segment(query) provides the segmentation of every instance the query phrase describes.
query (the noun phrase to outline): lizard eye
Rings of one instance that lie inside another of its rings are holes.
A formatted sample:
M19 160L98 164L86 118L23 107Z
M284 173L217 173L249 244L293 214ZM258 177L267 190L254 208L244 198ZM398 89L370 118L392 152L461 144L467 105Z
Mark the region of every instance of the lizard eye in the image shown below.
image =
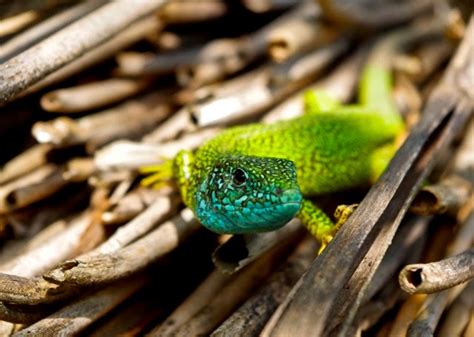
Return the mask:
M239 186L245 183L247 179L246 173L241 169L239 168L233 172L233 181L235 185Z

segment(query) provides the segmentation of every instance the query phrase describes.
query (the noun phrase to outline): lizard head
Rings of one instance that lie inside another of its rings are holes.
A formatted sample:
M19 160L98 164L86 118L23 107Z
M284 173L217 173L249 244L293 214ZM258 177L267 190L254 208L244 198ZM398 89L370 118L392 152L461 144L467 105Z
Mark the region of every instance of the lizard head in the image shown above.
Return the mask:
M233 234L276 230L281 227L294 217L301 207L302 197L296 178L296 170L294 162L284 159L244 156L228 156L217 161L199 186L195 201L197 216L204 226L215 232Z

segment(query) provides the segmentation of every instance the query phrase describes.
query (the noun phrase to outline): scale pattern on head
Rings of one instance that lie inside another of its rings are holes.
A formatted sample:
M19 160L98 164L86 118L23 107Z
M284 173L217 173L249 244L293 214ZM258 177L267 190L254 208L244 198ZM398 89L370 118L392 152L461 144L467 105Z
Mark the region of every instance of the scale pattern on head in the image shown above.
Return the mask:
M205 227L215 232L232 234L261 231L271 231L281 227L296 215L301 206L302 196L296 180L296 168L292 161L284 159L236 155L234 156L224 156L215 162L208 174L198 187L195 196L196 215Z

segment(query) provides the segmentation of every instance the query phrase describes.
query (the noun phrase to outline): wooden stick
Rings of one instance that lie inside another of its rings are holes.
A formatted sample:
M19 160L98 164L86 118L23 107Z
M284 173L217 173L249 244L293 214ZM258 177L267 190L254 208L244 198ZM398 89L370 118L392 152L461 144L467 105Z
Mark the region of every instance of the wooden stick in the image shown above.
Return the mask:
M16 179L5 185L0 190L0 213L8 212L18 208L24 207L38 201L50 196L61 189L67 184L62 175L62 169L56 165L50 164L46 164L29 174Z
M370 6L366 6L363 1L358 1L349 3L338 0L334 1L328 0L321 0L320 5L325 15L342 25L353 26L377 28L381 28L389 26L393 26L410 20L433 6L433 2L428 0L422 0L415 3L408 1L396 4L387 2L380 2L374 3Z
M0 20L0 38L17 32L29 25L30 25L39 19L40 15L39 11L30 10L23 12L12 17Z
M163 91L157 91L140 98L130 100L123 103L116 107L97 113L85 116L75 120L68 117L59 117L51 121L35 123L32 129L32 133L38 142L52 144L57 147L61 147L79 144L86 143L86 148L89 152L93 152L99 147L113 140L120 138L134 138L150 130L170 113L170 108L166 101L167 99Z
M224 86L210 89L203 99L189 107L190 112L199 127L221 124L233 123L246 118L254 118L270 106L279 102L315 78L322 69L347 48L348 44L347 40L341 40L303 56L290 60L283 64L270 68L259 70L230 81Z
M423 305L415 320L410 325L407 333L407 337L423 336L433 334L436 328L440 318L444 310L452 301L456 299L465 287L467 284L462 284L452 288L433 294L427 296ZM471 213L467 220L460 229L453 241L447 250L446 255L451 256L456 255L472 247L472 244L474 236L474 213ZM470 263L472 266L472 257Z
M131 221L129 223L122 226L105 242L84 256L95 256L101 254L109 254L123 248L140 237L144 235L165 219L176 211L178 205L179 199L176 195L158 197L150 206Z
M260 284L278 265L282 259L288 252L291 246L290 242L283 242L277 247L270 251L243 270L230 281L207 305L184 324L179 327L174 334L177 336L186 336L207 335L232 312L232 310L244 300L256 286Z
M82 299L80 299L66 306L55 313L22 330L15 334L16 336L49 335L54 331L54 334L65 336L74 335L83 330L95 321L104 316L114 308L131 296L147 283L148 278L140 275L128 280L122 281L97 292Z
M474 277L474 249L470 249L460 254L440 261L424 264L414 264L405 266L399 274L399 280L401 288L405 291L411 294L416 293L425 293L425 294L437 292L450 288L462 283L467 282Z
M243 5L248 9L254 12L259 13L278 10L284 10L292 7L299 4L299 0L242 0Z
M267 38L268 43L267 52L272 59L277 62L282 62L299 53L314 49L331 42L340 34L335 28L327 25L320 20L321 14L321 10L315 1L305 1L298 9L293 11L291 17L272 29Z
M232 277L224 274L217 270L211 273L191 295L187 297L185 301L178 306L163 322L150 332L147 336L151 337L156 336L156 337L175 336L178 328L189 320L209 303L221 291L223 287L231 281Z
M159 19L168 24L176 24L191 23L215 19L223 16L229 11L228 4L221 0L214 0L202 2L196 2L184 0L173 1L166 4L159 10Z
M64 262L54 269L44 274L44 278L56 284L72 284L76 286L86 286L110 282L127 276L143 268L160 257L176 248L179 244L200 227L191 210L185 209L179 215L164 223L147 235L131 244L110 254L88 255L72 260Z
M35 25L31 28L13 37L0 46L0 63L30 47L42 39L48 36L81 17L89 13L105 3L105 1L86 1L63 11Z
M3 105L12 100L22 91L36 83L47 75L70 63L74 60L112 37L132 23L149 14L163 5L165 1L155 1L147 2L136 1L134 6L131 6L129 1L116 1L100 7L91 13L40 43L0 65L0 104Z
M142 39L147 35L151 33L159 30L162 25L153 14L132 24L112 37L107 41L90 50L81 56L77 57L73 61L43 78L38 82L22 92L19 96L24 96L66 79L73 75L78 73L89 67L102 61L112 56L118 51L125 48Z
M473 312L474 304L473 300L474 298L474 283L470 282L463 291L451 305L439 330L439 336L445 336L460 337L462 336L462 332L466 330Z
M0 272L19 276L28 277L36 276L46 271L66 259L71 258L85 250L84 243L82 239L90 228L92 219L90 213L84 213L67 221L61 220L51 226L56 227L60 227L55 234L42 242L35 245L26 251L7 262L0 265ZM87 243L94 245L94 242ZM48 227L44 231L48 231Z
M262 117L262 122L267 123L272 123L281 120L294 118L300 116L304 113L304 103L302 97L304 92L308 90L323 90L342 102L347 102L351 97L355 88L362 63L368 51L367 46L364 46L346 60L327 76L317 81L313 84L297 92L268 112Z
M263 336L302 335L322 335L331 318L331 313L336 311L335 302L342 289L362 261L366 266L366 271L359 283L350 289L346 301L354 303L350 308L356 308L363 294L363 290L367 285L391 241L393 236L417 189L426 176L433 164L433 154L448 145L472 112L472 107L463 94L456 88L458 81L455 74L464 71L472 60L465 56L473 41L474 20L465 38L444 79L430 98L425 108L424 118L414 129L392 160L390 165L380 179L371 189L358 208L341 229L327 249L317 258L309 270L297 284L288 298L278 309L264 330ZM343 325L338 332L343 336L349 325ZM371 252L366 260L363 260L370 248Z
M212 337L221 337L230 335L235 336L257 336L260 332L265 324L277 307L284 299L291 288L298 279L306 270L309 266L314 258L316 250L316 246L314 240L308 238L299 244L297 248L289 257L285 264L264 283L255 294L250 298L211 334Z
M121 198L106 211L102 215L101 220L105 225L118 224L128 221L139 214L159 198L169 196L175 192L174 188L152 189L140 187L134 189Z
M295 219L291 221L279 230L265 233L242 235L235 235L217 248L213 254L213 263L224 273L231 274L241 269L277 245L283 240L290 241L300 237L303 231L299 221Z
M114 168L118 168L137 169L143 166L157 164L164 160L173 158L180 150L187 149L191 150L196 148L205 141L215 136L220 130L220 128L208 128L197 132L189 134L177 140L161 144L152 144L136 143L128 141L117 141L101 149L95 153L95 163L98 169L104 171Z
M49 92L41 97L41 105L44 110L52 112L73 113L99 108L117 102L134 95L142 91L150 85L150 81L146 79L129 79L114 78L101 81L94 82L69 88L60 89Z
M443 179L439 182L435 184L423 187L414 200L410 209L414 213L422 215L428 215L446 213L453 215L456 215L460 208L468 201L472 191L472 183L461 177L454 174Z
M45 144L39 144L33 146L12 159L4 165L0 173L0 184L3 184L30 172L45 164L47 160L46 155L51 150L52 146Z

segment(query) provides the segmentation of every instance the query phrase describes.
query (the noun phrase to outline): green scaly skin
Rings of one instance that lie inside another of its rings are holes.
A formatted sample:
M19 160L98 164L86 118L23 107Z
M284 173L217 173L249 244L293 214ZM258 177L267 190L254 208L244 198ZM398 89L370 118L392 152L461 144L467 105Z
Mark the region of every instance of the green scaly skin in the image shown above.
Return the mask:
M328 216L305 198L370 183L381 174L394 152L394 140L403 130L403 123L392 102L390 73L384 69L367 66L362 74L358 105L342 105L322 92L310 92L305 95L306 114L298 118L269 125L254 124L230 128L200 147L194 154L188 151L181 151L173 161L146 170L157 173L145 179L144 184L149 185L168 179L174 180L179 186L184 203L192 209L204 226L218 233L242 233L268 231L278 229L296 215L313 235L325 245L331 240L341 223L334 224Z

